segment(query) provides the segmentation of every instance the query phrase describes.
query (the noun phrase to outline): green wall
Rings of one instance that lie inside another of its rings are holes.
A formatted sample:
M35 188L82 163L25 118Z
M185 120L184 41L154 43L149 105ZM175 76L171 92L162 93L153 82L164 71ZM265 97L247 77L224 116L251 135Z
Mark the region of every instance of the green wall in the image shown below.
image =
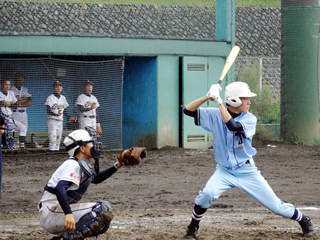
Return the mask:
M158 56L157 59L157 82L158 86L157 91L157 120L158 124L157 135L157 147L160 148L166 146L179 146L179 56Z
M169 55L180 56L178 55L205 56L225 56L224 48L220 48L219 45L224 43L217 42L203 41L169 40L151 39L100 38L86 37L66 37L44 36L0 36L0 54L11 54L15 53L20 54L35 54L58 55L94 55L121 56L148 56Z
M319 98L318 93L319 85L318 81L319 63L319 39L313 36L319 36L320 9L315 7L291 7L282 9L283 19L283 30L282 77L282 94L281 138L290 142L299 142L307 144L311 144L320 145L319 122Z

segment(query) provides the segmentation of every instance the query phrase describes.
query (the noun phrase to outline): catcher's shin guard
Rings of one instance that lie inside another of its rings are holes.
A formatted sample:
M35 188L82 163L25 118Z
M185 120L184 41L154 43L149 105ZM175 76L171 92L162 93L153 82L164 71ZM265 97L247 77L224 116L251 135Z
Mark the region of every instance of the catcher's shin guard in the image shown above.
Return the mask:
M80 218L78 222L76 224L76 229L73 233L65 232L63 235L63 239L70 240L68 239L77 240L82 240L88 237L97 236L100 234L105 233L108 229L110 225L111 221L113 217L110 204L106 201L100 201L94 206L91 212L87 214Z

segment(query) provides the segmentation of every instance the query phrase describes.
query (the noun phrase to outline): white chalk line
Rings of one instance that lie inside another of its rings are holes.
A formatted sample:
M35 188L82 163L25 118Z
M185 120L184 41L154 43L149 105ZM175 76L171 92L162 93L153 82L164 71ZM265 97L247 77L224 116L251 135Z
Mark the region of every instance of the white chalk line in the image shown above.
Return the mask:
M300 207L302 208L299 207L296 209L303 210L318 211L320 211L320 208L314 207Z

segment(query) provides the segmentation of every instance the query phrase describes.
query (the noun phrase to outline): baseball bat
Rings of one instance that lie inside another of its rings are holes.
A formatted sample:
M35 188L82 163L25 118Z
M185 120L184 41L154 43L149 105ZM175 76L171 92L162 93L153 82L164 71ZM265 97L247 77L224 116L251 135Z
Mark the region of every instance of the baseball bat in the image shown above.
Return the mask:
M238 46L234 46L231 51L228 57L227 58L226 62L223 69L222 73L218 82L218 84L222 84L221 83L228 72L236 59L239 53L240 49Z

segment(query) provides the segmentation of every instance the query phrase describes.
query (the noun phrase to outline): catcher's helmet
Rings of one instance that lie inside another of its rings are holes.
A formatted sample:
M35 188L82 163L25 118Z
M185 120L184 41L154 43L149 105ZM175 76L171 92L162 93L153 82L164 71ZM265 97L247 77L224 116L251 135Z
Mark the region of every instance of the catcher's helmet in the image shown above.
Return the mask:
M242 103L242 102L240 99L240 97L253 97L257 95L251 91L250 88L248 84L243 82L234 82L226 86L225 93L225 102L231 106L235 107L239 107Z
M70 157L73 157L76 149L78 149L80 146L85 145L88 143L93 142L92 138L89 133L85 130L81 129L71 132L68 136L66 136L63 142L63 144L65 147Z

